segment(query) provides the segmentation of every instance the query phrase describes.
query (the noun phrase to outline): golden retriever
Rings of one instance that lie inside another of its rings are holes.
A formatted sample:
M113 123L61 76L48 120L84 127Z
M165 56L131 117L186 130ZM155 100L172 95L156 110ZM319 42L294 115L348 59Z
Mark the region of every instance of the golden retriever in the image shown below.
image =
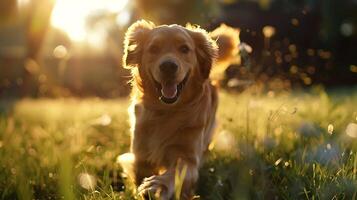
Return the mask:
M215 118L218 102L218 97L216 89L211 83L209 76L213 64L218 55L218 49L216 43L204 29L189 25L185 27L177 25L168 25L156 26L151 22L140 20L130 26L125 36L124 47L123 66L130 69L133 77L132 86L131 104L129 111L132 130L131 147L131 152L135 157L132 170L135 182L138 187L138 192L144 196L148 194L153 194L160 199L169 200L175 195L175 185L178 181L174 173L182 174L182 186L179 199L192 199L195 183L198 178L198 172L202 159L203 154L210 143L215 125Z

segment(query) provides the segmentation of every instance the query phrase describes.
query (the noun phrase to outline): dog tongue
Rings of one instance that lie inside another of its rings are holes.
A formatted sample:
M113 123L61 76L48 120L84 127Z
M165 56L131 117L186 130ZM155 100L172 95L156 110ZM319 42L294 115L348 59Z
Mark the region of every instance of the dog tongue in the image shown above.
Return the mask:
M175 97L177 93L177 85L175 84L162 84L162 88L161 92L162 94L165 98L169 98L170 99Z

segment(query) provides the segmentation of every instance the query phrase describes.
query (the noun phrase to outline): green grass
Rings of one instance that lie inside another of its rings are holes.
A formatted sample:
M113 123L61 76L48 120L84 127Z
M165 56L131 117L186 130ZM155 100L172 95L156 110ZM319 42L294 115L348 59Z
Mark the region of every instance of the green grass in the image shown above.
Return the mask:
M315 89L308 93L286 93L263 95L249 91L239 94L221 92L218 119L219 125L215 140L200 172L200 177L197 188L197 193L203 200L240 199L356 199L357 193L357 138L350 138L345 132L348 123L357 123L357 90L350 89L343 92L336 92L327 93L320 89ZM111 100L91 99L25 99L16 101L4 100L0 101L0 199L135 199L120 167L116 162L117 156L128 151L130 141L127 111L128 99Z

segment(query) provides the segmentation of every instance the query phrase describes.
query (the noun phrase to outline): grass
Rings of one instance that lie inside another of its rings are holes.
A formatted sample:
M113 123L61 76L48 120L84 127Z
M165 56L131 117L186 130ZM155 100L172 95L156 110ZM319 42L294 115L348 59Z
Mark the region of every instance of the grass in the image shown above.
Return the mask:
M204 200L238 199L356 199L357 193L357 138L349 137L345 131L349 123L357 123L357 91L352 89L341 92L334 91L327 93L319 88L307 93L254 94L251 90L240 94L220 92L220 105L218 113L219 125L214 143L210 144L210 151L200 172L200 177L197 188L197 194ZM129 184L116 161L117 156L128 151L130 140L126 109L128 105L128 99L109 100L95 99L25 99L16 101L0 100L0 199L137 199L131 193Z

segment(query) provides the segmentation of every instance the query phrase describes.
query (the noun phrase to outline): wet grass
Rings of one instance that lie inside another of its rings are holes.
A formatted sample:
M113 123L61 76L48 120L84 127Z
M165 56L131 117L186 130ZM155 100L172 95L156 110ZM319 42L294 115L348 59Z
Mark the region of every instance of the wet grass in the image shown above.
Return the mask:
M218 116L219 124L216 137L200 173L197 194L203 199L219 200L224 199L355 199L357 190L356 174L357 170L357 134L353 128L357 123L357 91L352 89L341 92L335 91L327 93L319 88L305 93L256 94L250 90L240 94L221 92ZM117 156L128 151L130 143L126 109L128 105L128 99L111 100L91 99L26 99L16 101L0 100L0 199L135 199L125 178L116 160ZM353 127L348 130L346 135L347 126Z

